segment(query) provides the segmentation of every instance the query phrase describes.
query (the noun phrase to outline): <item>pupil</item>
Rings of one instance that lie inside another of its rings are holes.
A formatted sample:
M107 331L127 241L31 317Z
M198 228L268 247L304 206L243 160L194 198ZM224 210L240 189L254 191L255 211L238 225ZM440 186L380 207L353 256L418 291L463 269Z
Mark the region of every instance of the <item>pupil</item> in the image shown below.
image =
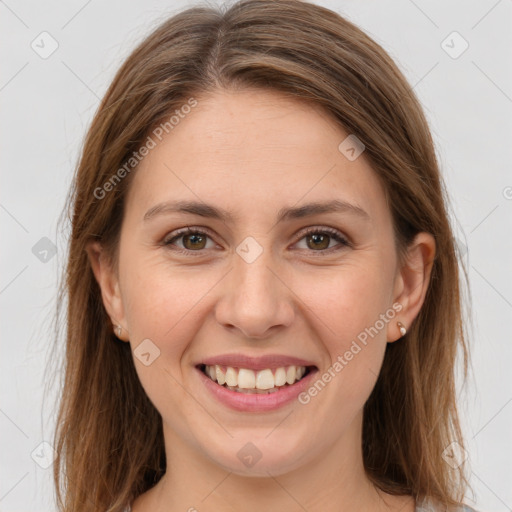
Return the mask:
M314 240L314 244L315 244L313 248L319 248L324 249L322 248L327 248L329 244L329 236L323 235L314 234L309 236L310 239ZM317 244L319 241L321 245Z
M191 234L193 235L185 235L184 240L184 245L187 246L186 240L187 241L191 242L192 246L192 248L196 248L198 247L197 242L202 243L200 242L204 242L204 238L200 235L196 234ZM203 248L202 246L199 248Z

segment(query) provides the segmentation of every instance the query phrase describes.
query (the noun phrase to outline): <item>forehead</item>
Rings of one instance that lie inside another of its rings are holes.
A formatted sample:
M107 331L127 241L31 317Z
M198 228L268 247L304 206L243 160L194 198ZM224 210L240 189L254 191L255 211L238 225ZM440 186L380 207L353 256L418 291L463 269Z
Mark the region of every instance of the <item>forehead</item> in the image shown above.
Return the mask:
M335 199L349 201L363 208L376 220L387 216L384 191L378 178L363 154L351 162L339 149L339 145L350 135L319 107L295 100L276 92L264 90L246 90L234 92L219 92L197 98L197 106L181 117L169 132L164 134L138 166L128 196L129 208L146 209L160 202L184 199L214 203L220 207L237 213L237 218L274 213L286 205Z

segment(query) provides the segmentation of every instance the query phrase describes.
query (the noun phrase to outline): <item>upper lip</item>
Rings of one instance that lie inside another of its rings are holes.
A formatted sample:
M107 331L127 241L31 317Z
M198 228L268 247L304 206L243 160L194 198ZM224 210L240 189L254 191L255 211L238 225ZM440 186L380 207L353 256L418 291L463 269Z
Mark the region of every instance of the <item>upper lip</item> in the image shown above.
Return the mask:
M240 354L222 354L224 355L213 356L203 360L200 364L211 366L216 365L257 370L270 369L295 365L296 366L316 366L312 362L292 356L277 354L268 354L257 357Z

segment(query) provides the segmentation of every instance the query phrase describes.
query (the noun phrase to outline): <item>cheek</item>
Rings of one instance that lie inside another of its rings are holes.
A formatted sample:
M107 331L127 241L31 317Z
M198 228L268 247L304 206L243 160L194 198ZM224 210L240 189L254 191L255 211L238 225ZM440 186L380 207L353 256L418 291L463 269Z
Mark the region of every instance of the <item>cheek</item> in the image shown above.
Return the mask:
M167 262L156 262L142 258L138 260L134 259L126 263L121 277L123 285L123 299L127 324L130 334L130 342L134 357L135 367L140 381L148 396L158 411L185 411L194 403L183 390L182 384L184 380L182 361L202 324L201 316L204 315L205 294L213 287L216 281L206 273L195 273L194 277L190 272L171 269ZM138 346L142 347L150 339L151 362L147 365L138 356ZM174 425L186 436L186 415L177 413L174 417ZM158 355L153 359L153 352Z
M353 339L366 328L374 325L380 314L385 313L389 305L391 277L385 267L375 262L370 257L360 261L348 262L335 268L316 270L305 272L294 283L294 288L307 306L316 315L316 324L323 324L322 332L326 334L326 338L342 349L345 343Z
M208 293L215 285L218 280L218 275L197 268L193 270L172 268L168 262L141 258L138 262L134 259L126 265L124 273L121 277L123 284L123 300L131 342L134 347L143 340L149 338L158 346L167 364L178 365L188 345L201 325L201 320Z
M329 358L319 378L324 374L325 392L331 396L323 404L338 404L327 413L344 411L347 417L362 407L374 386L382 364L387 342L387 326L396 313L389 306L391 279L383 265L367 261L342 265L325 273L319 272L305 276L293 286L300 290L297 293L304 301L310 311L309 317Z

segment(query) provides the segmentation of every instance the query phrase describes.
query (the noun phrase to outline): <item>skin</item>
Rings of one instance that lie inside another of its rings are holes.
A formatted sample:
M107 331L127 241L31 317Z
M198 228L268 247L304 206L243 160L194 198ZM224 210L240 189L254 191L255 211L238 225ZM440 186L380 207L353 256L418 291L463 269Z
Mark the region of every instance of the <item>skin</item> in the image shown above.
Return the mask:
M360 510L413 512L415 503L411 497L393 496L376 490L365 475L361 449L362 411L379 375L386 345L401 338L397 320L409 328L424 302L436 245L431 234L420 233L409 248L407 262L398 266L391 215L380 182L364 155L350 162L337 148L347 135L324 111L267 90L220 91L198 98L198 104L141 162L128 192L120 240L118 269L112 268L98 242L87 249L108 312L114 325L122 325L121 339L130 343L133 350L148 337L160 349L160 356L147 367L134 357L135 367L145 391L162 416L168 471L157 485L134 501L133 512L158 511L283 511L333 512ZM363 331L396 303L403 307L314 399L305 405L294 402L270 413L233 412L206 393L194 365L203 358L226 353L294 355L312 361L323 374ZM276 214L281 208L337 198L362 207L370 218L366 220L346 212L327 213L276 223ZM145 212L160 203L174 199L200 201L230 210L237 216L232 223L185 213L162 213L144 222ZM174 248L190 248L185 256L160 243L185 226L209 229L206 245L182 237L174 241ZM334 239L319 249L303 231L306 227L336 228L352 245L344 246ZM264 252L249 264L234 250L249 235L258 242ZM253 467L245 467L236 453L250 441L263 455Z

